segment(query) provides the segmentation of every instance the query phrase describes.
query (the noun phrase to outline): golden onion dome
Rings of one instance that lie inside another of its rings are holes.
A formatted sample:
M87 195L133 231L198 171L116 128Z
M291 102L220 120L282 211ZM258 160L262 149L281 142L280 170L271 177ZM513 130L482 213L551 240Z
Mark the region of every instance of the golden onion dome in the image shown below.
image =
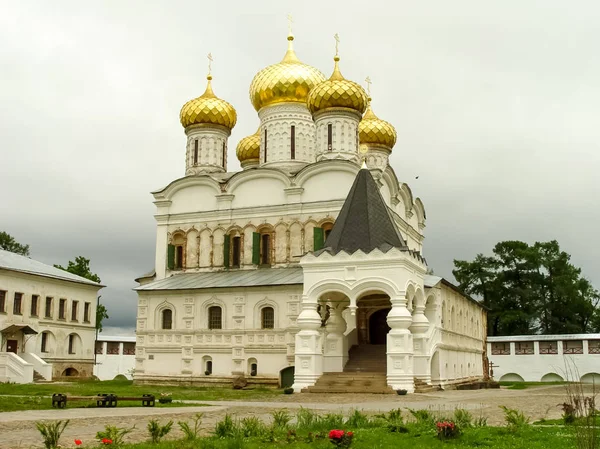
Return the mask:
M324 75L317 69L300 61L294 52L293 45L294 37L290 34L288 38L288 49L281 62L267 67L258 72L252 80L250 88L250 100L257 111L266 106L283 102L289 102L306 103L310 90L326 79Z
M209 73L207 77L208 82L205 92L199 97L191 100L184 104L180 113L180 121L184 128L192 125L201 124L210 124L223 126L230 130L235 126L237 119L237 114L235 108L228 102L217 97L213 92L211 83L212 77Z
M396 143L397 135L395 128L388 122L377 117L373 112L371 106L371 98L368 98L368 104L367 109L362 119L359 124L359 143L362 145L372 145L381 146L391 150Z
M260 127L256 132L256 133L245 137L240 140L237 146L236 150L236 154L239 161L242 162L253 160L259 161L260 149Z
M339 62L340 58L336 55L334 58L334 71L329 79L319 84L310 91L307 101L308 107L313 114L319 111L330 108L348 108L356 111L362 114L366 109L368 100L365 90L358 84L344 78L339 69Z

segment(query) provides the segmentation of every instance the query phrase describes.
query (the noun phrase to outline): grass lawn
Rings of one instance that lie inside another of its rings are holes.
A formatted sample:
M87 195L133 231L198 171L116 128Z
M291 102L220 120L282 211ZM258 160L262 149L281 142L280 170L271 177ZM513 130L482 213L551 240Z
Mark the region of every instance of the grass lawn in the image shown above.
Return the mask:
M404 448L409 449L466 448L521 449L572 449L575 445L571 434L567 431L550 428L530 428L515 434L508 432L505 428L486 427L482 428L467 429L458 439L443 441L438 440L432 431L428 433L391 433L382 428L364 429L356 430L354 439L351 446L352 449L373 449ZM284 434L276 442L268 442L260 438L204 438L194 441L167 441L156 444L144 443L133 444L124 446L130 449L252 449L277 448L298 449L302 448L325 449L331 449L335 446L326 438L321 438L311 442L306 441L306 433L299 433L297 439L289 439Z
M154 394L158 400L161 393L170 393L173 400L260 400L282 394L282 390L260 388L249 390L234 390L230 388L171 386L134 385L132 381L83 381L63 383L35 384L14 384L0 383L0 411L10 411L51 408L50 396L54 393L61 393L69 395L86 396L96 395L100 393L113 394L124 396L138 396L144 394ZM92 402L79 401L68 403L69 408L78 407L95 406ZM137 402L121 402L117 406L142 406ZM181 406L185 404L161 404L157 401L156 406ZM18 398L10 398L6 395L27 396Z

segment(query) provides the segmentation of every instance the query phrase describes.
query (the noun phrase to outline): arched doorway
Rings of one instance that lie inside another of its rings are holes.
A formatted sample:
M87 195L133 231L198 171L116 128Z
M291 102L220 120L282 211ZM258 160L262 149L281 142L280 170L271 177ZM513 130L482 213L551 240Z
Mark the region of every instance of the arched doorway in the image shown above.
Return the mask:
M280 384L281 388L287 388L292 386L294 382L294 377L295 369L294 365L289 367L285 368L280 371Z
M68 367L70 368L65 369L62 374L63 377L75 377L79 376L79 372L74 368L72 367Z
M373 312L369 318L369 340L370 344L375 345L385 345L387 341L387 335L390 330L390 328L387 322L387 315L391 308L387 308Z
M435 351L431 359L431 365L430 369L431 375L431 380L432 384L437 383L439 383L440 379L440 368L439 351Z

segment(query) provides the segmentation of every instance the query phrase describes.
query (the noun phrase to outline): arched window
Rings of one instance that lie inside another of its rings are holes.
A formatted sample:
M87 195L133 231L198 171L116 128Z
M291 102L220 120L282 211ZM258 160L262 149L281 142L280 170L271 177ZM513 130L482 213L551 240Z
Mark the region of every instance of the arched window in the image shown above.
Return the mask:
M261 325L262 329L274 329L274 311L273 307L263 307L261 310Z
M205 374L208 375L212 374L213 367L213 363L212 360L208 360L207 359L206 364Z
M332 130L332 125L333 124L329 123L327 129L327 139L328 151L332 151L332 139L333 135Z
M322 226L324 238L324 241L327 241L326 240L331 232L331 231L333 227L333 223L324 223Z
M162 311L162 329L171 329L173 328L172 323L173 319L173 314L171 309L166 309Z
M211 306L208 311L208 325L209 329L222 329L222 311L221 307L217 306Z

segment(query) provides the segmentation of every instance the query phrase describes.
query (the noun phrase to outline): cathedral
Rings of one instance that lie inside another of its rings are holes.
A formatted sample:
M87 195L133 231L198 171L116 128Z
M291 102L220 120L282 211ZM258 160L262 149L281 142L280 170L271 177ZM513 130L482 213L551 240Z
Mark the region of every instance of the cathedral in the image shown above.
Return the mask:
M369 374L368 381L351 391L371 391L372 379L380 379L383 390L413 392L420 386L446 386L484 377L486 311L447 280L431 275L422 251L426 216L422 200L414 197L408 185L399 181L388 160L398 137L392 124L375 115L369 92L342 75L337 47L331 77L298 59L290 31L284 59L259 71L250 82L250 100L261 121L256 133L239 140L235 151L243 170L228 172L229 136L238 119L234 107L214 93L210 68L205 93L183 105L179 116L186 135L185 175L153 194L157 221L155 270L139 278L135 378L138 383L230 384L241 376L250 384L291 386L296 392L343 384L343 375Z

